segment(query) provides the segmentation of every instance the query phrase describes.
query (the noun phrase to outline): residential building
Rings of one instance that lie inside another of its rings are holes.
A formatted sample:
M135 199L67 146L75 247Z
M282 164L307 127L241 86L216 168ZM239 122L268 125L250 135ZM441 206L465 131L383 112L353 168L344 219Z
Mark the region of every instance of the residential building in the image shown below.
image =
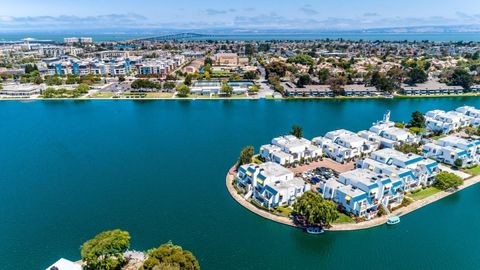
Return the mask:
M433 110L425 113L426 122L426 126L427 130L434 132L439 132L445 134L452 132L460 128L470 125L470 119L465 114L456 111L452 111L446 112L442 110Z
M194 94L204 95L219 94L219 93L221 89L222 85L220 81L208 80L209 81L206 80L202 81L198 81L194 82L190 90L191 93Z
M320 148L312 144L312 142L304 138L298 138L292 135L287 135L285 136L281 136L273 139L270 145L265 145L261 147L260 153L263 158L268 161L272 161L282 165L290 164L294 162L299 162L302 160L306 160L318 158L322 156L322 152Z
M324 137L317 137L311 140L313 143L321 148L324 154L335 160L339 162L349 161L357 157L370 153L378 148L378 144L374 142L365 139L350 131L343 129L327 132Z
M33 84L4 84L0 90L0 96L4 97L13 98L28 98L35 95L39 95L40 94L42 90L42 86Z
M239 63L239 58L237 54L235 53L220 53L215 55L215 63L216 65L227 66L237 66Z
M397 145L405 143L418 143L420 140L420 138L412 133L404 129L395 127L395 123L392 121L390 121L390 111L387 111L382 120L375 123L372 126L369 130L369 132L363 131L359 132L359 136L368 140L379 143L384 147L392 148ZM372 135L371 133L379 136L377 137Z
M290 205L300 196L305 192L310 190L310 185L306 183L300 178L296 178L291 171L276 163L271 162L267 162L259 165L253 163L245 165L239 167L235 182L237 187L244 193L246 198L251 198L255 203L268 208L275 208L279 206Z
M438 140L434 143L428 143L423 146L422 152L425 157L434 159L440 162L448 164L457 166L456 161L459 160L462 162L460 167L465 167L474 165L480 162L480 141L476 140L466 139L455 136L448 136Z

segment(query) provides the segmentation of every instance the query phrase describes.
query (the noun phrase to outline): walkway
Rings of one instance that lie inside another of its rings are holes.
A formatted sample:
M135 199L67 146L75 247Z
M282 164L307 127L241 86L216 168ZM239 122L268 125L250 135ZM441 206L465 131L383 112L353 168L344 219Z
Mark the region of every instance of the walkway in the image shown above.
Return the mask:
M385 216L367 221L358 223L334 224L327 230L332 231L346 231L366 229L371 228L385 224L389 217L394 216L403 216L429 204L437 201L450 195L476 184L480 182L480 175L472 178L465 180L463 185L453 192L447 191L442 191L435 194L424 199L416 201L405 207L403 207L392 212L391 215ZM245 199L242 195L238 194L236 190L233 186L233 181L235 174L234 167L232 167L226 177L226 187L231 196L241 205L252 212L261 216L264 218L286 225L297 227L290 218L273 214L258 208Z

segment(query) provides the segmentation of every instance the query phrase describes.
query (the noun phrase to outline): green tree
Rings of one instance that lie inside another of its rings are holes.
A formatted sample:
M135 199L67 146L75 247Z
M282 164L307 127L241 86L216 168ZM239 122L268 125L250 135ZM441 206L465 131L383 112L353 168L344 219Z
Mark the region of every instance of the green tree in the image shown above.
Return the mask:
M147 258L144 262L140 269L141 270L181 270L200 270L200 266L195 256L189 251L183 250L181 246L174 245L171 241L167 243L163 244L159 247L148 251Z
M463 166L463 160L459 158L458 158L454 161L454 165L458 168L464 167Z
M418 83L422 83L427 81L428 77L427 73L422 69L418 67L414 67L410 69L407 74L407 78L406 83L410 85L414 85Z
M315 61L314 60L310 55L302 54L298 54L296 55L297 56L291 57L286 61L289 63L293 63L305 65L313 65Z
M163 84L163 88L167 90L171 90L175 89L176 85L175 82L168 81Z
M248 164L252 162L252 159L254 155L254 150L253 146L248 146L243 149L242 150L239 157L239 166L246 164Z
M221 93L228 97L230 97L231 96L233 92L233 88L229 85L227 84L229 83L223 83L222 87L221 88Z
M329 227L331 223L335 221L338 217L338 213L336 204L332 201L323 199L321 195L312 191L306 191L293 205L293 210L292 215L298 215L303 216L307 222L311 225L319 225Z
M405 143L395 146L395 148L396 150L404 153L407 154L409 153L420 154L420 145L415 143Z
M317 76L318 74L319 83L325 85L323 84L327 84L330 78L330 71L326 68L321 68L318 72Z
M413 111L411 118L410 123L409 123L411 127L424 128L426 127L426 121L424 116L421 112L417 111L415 111L414 113Z
M309 74L301 74L298 79L296 83L297 87L305 87L303 86L307 85L311 84L311 78Z
M293 127L292 125L291 135L292 135L300 139L301 138L303 137L303 131L302 127L298 126L299 125L294 125Z
M81 247L81 255L87 269L96 270L113 270L120 269L126 262L123 254L130 246L130 236L128 232L119 230L106 231L97 235L92 239L85 242Z
M191 77L194 77L190 74L187 74L186 78L185 76L184 84L188 86L190 86L192 83L193 78Z
M125 76L121 75L118 77L118 81L121 82L125 82L126 79Z
M205 66L208 65L212 66L213 65L213 61L210 57L206 57L204 61L204 64Z
M181 84L176 87L177 95L177 96L182 97L187 97L190 93L190 89L187 85L183 84Z
M243 78L247 80L255 80L257 77L257 73L254 71L248 71L243 74Z
M275 61L265 66L265 68L267 77L270 77L270 75L276 75L280 77L284 77L286 75L287 67L284 62Z
M445 172L441 172L435 176L435 181L434 186L442 190L447 190L451 188L456 188L463 184L463 179L460 177L452 173Z
M473 76L468 73L465 69L461 68L456 68L449 79L449 84L462 87L465 89L469 89L473 84L474 83Z

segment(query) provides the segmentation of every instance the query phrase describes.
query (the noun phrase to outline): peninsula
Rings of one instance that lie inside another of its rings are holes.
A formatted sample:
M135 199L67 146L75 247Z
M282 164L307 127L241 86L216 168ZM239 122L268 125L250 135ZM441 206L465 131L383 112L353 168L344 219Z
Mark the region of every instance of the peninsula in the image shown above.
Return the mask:
M425 113L414 112L409 123L396 123L390 120L390 112L386 113L382 120L376 122L367 130L355 132L342 129L328 132L323 136L310 140L303 138L301 127L294 126L290 135L282 136L272 139L271 144L261 146L258 155L254 155L253 147L246 147L241 153L238 164L231 169L226 178L227 189L235 200L251 211L265 218L284 224L297 227L320 226L332 231L365 229L384 224L389 217L404 215L456 192L480 182L480 140L477 139L480 134L480 110L473 107L464 106L452 111L433 110Z

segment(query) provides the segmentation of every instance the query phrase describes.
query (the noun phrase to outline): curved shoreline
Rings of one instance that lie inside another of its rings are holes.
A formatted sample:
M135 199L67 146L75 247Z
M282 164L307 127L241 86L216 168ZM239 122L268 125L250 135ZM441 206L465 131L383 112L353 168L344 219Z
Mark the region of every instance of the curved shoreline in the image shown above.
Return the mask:
M327 231L348 231L368 229L385 224L390 216L403 216L423 207L456 193L464 189L474 185L480 182L480 175L464 180L463 185L459 186L454 192L442 191L423 199L413 202L409 205L396 210L389 215L358 223L331 224L333 225ZM248 210L264 218L281 224L299 228L299 226L295 225L291 219L283 216L279 216L265 211L258 208L248 201L243 196L239 195L233 186L234 174L234 167L232 167L227 174L226 179L226 186L228 191L234 200Z

